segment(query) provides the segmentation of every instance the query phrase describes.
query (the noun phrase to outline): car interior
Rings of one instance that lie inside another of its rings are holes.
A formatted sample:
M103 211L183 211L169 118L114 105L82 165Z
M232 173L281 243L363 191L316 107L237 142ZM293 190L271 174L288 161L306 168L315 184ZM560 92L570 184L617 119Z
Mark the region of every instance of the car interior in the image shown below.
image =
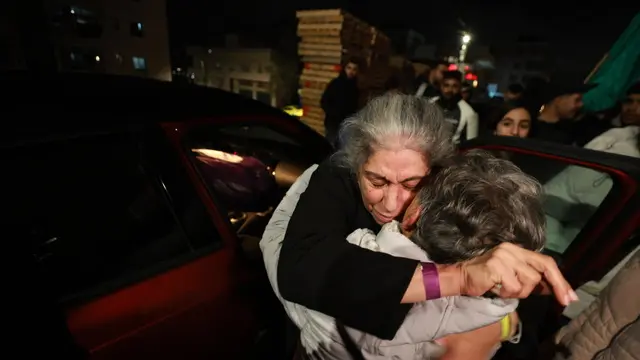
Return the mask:
M291 325L278 300L273 293L271 286L267 278L259 242L273 212L289 188L304 171L317 160L309 150L298 143L278 133L261 127L258 131L251 127L239 127L220 128L214 127L199 127L190 131L183 144L183 149L188 155L196 171L207 186L211 196L228 215L230 223L236 233L242 254L249 260L249 265L256 268L263 277L259 285L263 301L261 313L265 331L254 348L254 358L287 358L281 354L289 352L285 338Z

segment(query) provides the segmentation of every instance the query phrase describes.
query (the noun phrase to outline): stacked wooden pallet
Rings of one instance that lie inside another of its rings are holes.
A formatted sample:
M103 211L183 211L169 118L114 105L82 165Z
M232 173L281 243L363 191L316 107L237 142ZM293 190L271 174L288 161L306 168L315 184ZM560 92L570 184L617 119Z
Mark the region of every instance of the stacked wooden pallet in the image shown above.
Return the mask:
M320 133L324 135L324 114L320 106L320 99L328 83L340 74L342 64L350 57L357 57L361 59L369 59L371 55L371 45L374 38L371 26L340 9L331 9L329 10L308 10L298 11L296 15L299 21L297 34L301 39L298 49L298 53L304 65L300 79L302 104L304 113L301 120Z
M393 74L393 70L390 64L391 48L391 41L385 34L375 28L372 28L371 50L368 62L369 66L365 74L360 77L360 87L366 90L366 99L379 95L384 92L384 87L386 82Z

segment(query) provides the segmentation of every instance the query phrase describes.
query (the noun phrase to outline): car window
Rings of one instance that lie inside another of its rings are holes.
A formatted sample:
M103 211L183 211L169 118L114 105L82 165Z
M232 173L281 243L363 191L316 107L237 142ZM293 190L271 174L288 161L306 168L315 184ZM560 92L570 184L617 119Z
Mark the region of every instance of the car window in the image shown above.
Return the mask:
M546 233L547 237L547 249L559 254L563 254L611 191L616 187L615 183L608 174L582 166L574 165L568 165L560 161L533 155L503 151L496 151L496 155L511 160L529 175L539 180L545 190L544 207L547 223Z
M4 203L11 209L10 222L18 241L26 241L44 267L60 297L65 298L76 296L104 284L130 280L136 276L150 276L157 267L168 264L200 247L220 242L220 238L190 184L184 172L158 140L152 141L138 133L88 136L15 148L9 151L3 174L10 190Z
M316 150L303 146L301 141L269 127L258 125L234 125L221 127L215 126L201 126L191 129L183 140L184 148L216 202L227 212L230 221L238 232L249 233L255 236L260 236L272 210L276 207L293 181L309 166L319 161L326 154L318 154ZM252 224L253 229L248 229L248 224Z

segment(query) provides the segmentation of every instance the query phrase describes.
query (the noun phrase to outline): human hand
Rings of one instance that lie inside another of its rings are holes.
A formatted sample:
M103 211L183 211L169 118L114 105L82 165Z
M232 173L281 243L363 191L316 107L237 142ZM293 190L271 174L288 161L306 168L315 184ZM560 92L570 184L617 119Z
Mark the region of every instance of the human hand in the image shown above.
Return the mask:
M502 298L527 298L535 288L541 285L544 279L551 286L556 297L561 304L566 306L573 301L577 301L578 297L562 274L553 258L539 253L527 250L510 243L503 243L493 249L478 257L462 263L460 267L461 275L461 293L470 296L480 296L492 290Z

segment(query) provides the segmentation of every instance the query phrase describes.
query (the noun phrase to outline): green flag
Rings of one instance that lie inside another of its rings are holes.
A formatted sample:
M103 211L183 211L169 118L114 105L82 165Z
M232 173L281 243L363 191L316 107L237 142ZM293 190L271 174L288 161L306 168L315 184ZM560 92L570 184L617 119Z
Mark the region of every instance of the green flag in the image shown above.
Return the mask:
M627 28L614 44L603 63L594 75L589 79L589 83L598 83L597 87L585 94L584 99L584 106L586 111L600 111L613 107L624 95L629 86L640 79L640 13L638 13Z

